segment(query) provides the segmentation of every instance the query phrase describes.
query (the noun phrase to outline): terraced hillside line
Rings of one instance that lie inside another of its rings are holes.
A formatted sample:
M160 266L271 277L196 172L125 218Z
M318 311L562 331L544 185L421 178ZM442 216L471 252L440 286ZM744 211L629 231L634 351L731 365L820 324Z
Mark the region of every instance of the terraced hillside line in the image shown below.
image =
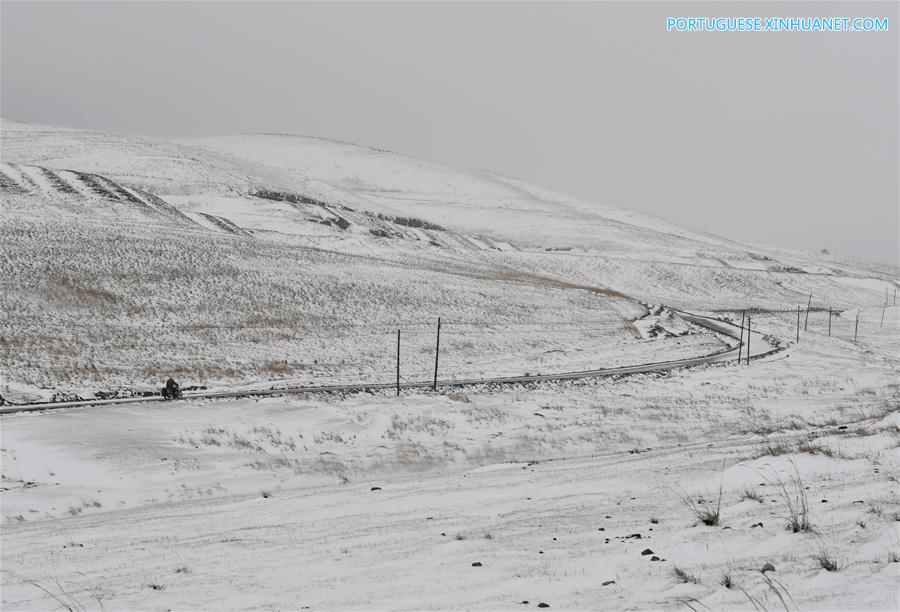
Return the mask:
M78 179L90 189L95 195L108 200L118 201L119 199L116 194L110 191L107 186L102 183L98 175L76 172Z
M79 192L55 172L50 169L41 167L39 170L52 186L58 191L71 195L80 195Z
M12 178L7 174L5 168L0 171L0 189L9 193L16 195L21 195L28 192Z
M11 164L3 164L3 173L20 189L22 193L34 193L40 191L40 186L29 176L22 170L22 166Z
M202 212L197 212L201 216L217 227L228 233L245 236L252 236L252 234L246 230L238 226L231 221L225 218Z
M188 224L195 227L199 227L199 225L179 210L158 196L149 192L136 188L125 188L144 200L145 204L156 210L160 216Z

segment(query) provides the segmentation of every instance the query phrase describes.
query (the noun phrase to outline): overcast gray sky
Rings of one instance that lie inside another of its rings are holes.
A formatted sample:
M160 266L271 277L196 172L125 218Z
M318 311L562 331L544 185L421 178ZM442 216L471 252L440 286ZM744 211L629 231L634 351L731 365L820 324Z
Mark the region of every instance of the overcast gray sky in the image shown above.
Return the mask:
M447 4L189 3L2 3L2 116L53 125L112 130L159 136L188 136L267 131L331 137L389 149L433 161L502 172L570 194L649 213L735 239L837 253L896 264L900 258L900 200L898 3L556 3ZM889 33L666 33L666 16L738 16L889 16Z

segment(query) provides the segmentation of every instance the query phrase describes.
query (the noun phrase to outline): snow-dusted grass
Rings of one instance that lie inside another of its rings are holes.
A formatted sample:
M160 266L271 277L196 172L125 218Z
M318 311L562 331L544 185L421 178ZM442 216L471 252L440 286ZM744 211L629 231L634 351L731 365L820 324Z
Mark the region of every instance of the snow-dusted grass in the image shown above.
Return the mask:
M208 384L303 378L307 383L326 383L333 377L351 382L391 380L394 367L394 330L402 328L403 380L428 380L433 364L434 336L437 316L444 317L443 377L477 376L486 372L519 375L527 371L597 367L606 363L649 361L656 350L635 341L635 333L622 323L642 315L645 309L634 302L587 291L565 290L554 285L507 280L499 270L471 272L446 261L442 269L423 269L410 253L400 253L387 262L378 255L350 255L253 238L160 226L140 235L130 225L74 217L44 218L17 214L0 229L11 257L3 260L0 284L5 312L0 341L5 380L34 387L95 391L127 386L154 389L171 374L186 384ZM714 337L688 337L670 344L680 354L704 354L722 345ZM53 209L33 199L34 206L49 212Z

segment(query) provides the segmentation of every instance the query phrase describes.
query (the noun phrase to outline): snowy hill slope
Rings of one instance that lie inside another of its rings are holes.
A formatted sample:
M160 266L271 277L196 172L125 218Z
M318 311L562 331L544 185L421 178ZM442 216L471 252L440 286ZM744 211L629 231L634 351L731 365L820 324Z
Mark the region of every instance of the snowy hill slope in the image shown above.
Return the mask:
M389 152L321 139L273 135L251 135L178 142L3 121L0 177L3 305L9 316L3 328L4 378L32 390L152 385L168 371L202 383L249 382L263 378L376 380L392 370L390 334L403 327L407 380L427 378L432 357L434 320L440 315L447 326L446 365L453 374L508 374L596 367L622 359L643 362L713 351L722 340L700 330L646 339L641 332L653 323L631 324L648 313L643 304L666 304L694 310L792 309L814 295L813 306L841 308L879 304L900 278L897 268L739 244L646 216L570 198L508 177L440 166Z

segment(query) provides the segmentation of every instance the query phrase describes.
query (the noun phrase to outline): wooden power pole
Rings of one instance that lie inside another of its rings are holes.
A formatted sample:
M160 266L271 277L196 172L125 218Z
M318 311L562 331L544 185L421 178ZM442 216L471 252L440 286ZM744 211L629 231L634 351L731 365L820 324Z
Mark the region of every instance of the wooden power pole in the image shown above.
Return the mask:
M751 323L751 318L749 315L747 318L747 344L746 361L746 365L749 365L750 353L750 345Z
M438 366L440 343L441 320L438 316L436 345L435 358L434 378L433 385L433 389L435 392L437 388Z
M804 324L804 332L807 331L808 320L811 304L812 293L810 293L806 313Z

